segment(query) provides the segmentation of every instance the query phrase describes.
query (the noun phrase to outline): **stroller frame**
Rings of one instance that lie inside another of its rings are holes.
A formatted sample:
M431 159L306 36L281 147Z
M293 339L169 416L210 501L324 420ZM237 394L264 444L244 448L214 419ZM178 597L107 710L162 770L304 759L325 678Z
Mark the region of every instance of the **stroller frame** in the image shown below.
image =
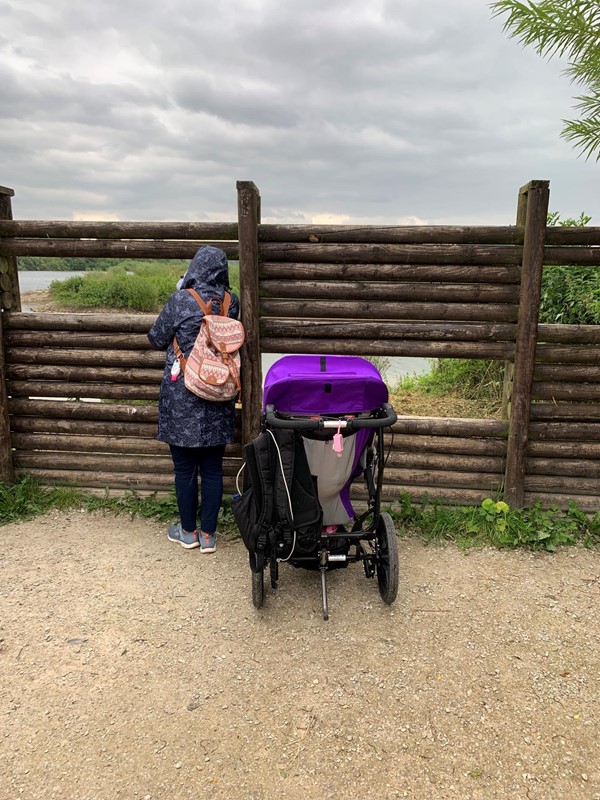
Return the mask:
M264 570L269 563L271 590L276 591L278 586L280 561L286 561L294 566L320 570L321 580L322 615L325 621L329 618L327 575L329 570L361 562L367 578L377 577L378 588L383 601L390 606L396 599L399 579L399 568L396 530L390 515L381 511L381 491L385 464L383 438L383 429L396 422L397 416L390 403L384 403L370 414L353 414L310 416L278 413L274 405L267 405L262 420L263 430L282 428L292 429L302 432L327 432L333 429L350 433L363 428L374 429L373 440L366 449L367 456L364 472L368 493L367 509L348 523L352 522L351 531L340 525L335 533L321 533L318 551L315 555L292 555L283 559L272 549L261 570L252 571L252 597L255 607L262 608L265 599Z

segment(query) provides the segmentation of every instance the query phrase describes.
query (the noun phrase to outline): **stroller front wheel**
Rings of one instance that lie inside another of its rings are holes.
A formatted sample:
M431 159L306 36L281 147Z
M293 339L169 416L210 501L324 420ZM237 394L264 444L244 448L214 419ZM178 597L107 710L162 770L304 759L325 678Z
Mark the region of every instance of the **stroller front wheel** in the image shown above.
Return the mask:
M376 567L378 584L381 597L386 604L391 605L397 597L399 578L399 563L396 531L392 519L388 513L384 512L380 514L376 532L377 542L377 551Z

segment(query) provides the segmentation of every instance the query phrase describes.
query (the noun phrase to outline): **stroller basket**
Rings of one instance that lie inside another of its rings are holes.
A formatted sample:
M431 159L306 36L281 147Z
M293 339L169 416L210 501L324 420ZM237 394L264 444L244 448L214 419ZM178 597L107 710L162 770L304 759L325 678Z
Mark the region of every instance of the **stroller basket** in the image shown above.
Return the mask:
M264 601L264 571L269 565L272 589L277 589L281 561L307 569L320 570L324 619L328 618L326 575L329 570L361 561L367 578L377 576L380 594L386 603L393 603L398 591L398 561L396 532L389 514L379 511L384 467L383 431L398 419L388 400L388 390L377 369L365 359L352 356L285 356L275 363L266 375L261 434L245 447L242 490L234 497L233 511L249 554L254 605L261 608ZM367 491L367 508L360 515L355 512L350 497L351 486L361 475L365 480Z

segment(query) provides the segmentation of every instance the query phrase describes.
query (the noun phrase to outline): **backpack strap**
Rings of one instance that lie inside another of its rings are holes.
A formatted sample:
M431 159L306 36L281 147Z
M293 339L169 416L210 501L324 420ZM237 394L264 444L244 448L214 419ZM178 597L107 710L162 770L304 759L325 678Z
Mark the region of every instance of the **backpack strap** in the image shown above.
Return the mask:
M220 310L219 315L228 316L231 300L231 295L229 292L225 291L223 299L217 298L212 298L207 301L203 300L197 291L192 288L188 288L187 290L195 299L205 315L212 315L212 303L217 301L220 305Z
M203 312L205 316L212 315L212 304L214 301L219 302L221 308L220 315L224 316L228 316L231 300L231 294L225 290L223 299L217 298L213 298L207 301L203 300L197 291L192 288L186 289L194 298ZM176 337L174 337L173 342L175 356L180 362L182 372L185 373L187 361L182 352ZM239 389L239 377L234 376L234 379Z

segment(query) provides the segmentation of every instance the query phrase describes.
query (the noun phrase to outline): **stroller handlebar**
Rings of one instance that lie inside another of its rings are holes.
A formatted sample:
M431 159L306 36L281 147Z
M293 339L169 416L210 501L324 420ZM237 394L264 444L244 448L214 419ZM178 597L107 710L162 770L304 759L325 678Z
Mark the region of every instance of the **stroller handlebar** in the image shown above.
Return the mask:
M324 419L320 417L290 418L283 418L278 415L273 405L267 405L265 411L265 420L270 427L275 428L314 430L336 429L340 427L345 430L357 430L363 428L382 428L393 425L397 420L397 415L390 403L384 403L381 407L384 417L345 418L342 414L339 419Z

